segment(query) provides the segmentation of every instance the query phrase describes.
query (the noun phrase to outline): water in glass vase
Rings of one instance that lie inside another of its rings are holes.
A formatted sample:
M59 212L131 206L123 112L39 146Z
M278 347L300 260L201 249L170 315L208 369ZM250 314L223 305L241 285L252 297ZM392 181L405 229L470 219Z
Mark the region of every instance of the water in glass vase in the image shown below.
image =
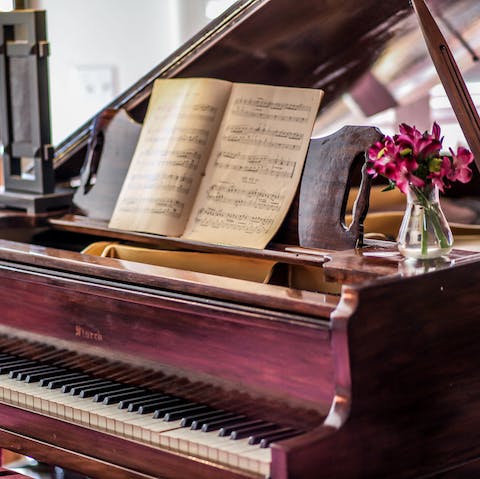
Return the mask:
M410 185L407 192L407 205L397 240L398 248L401 254L407 258L426 259L437 258L446 255L451 251L453 244L453 236L447 221L440 206L438 188L432 184L422 187L415 187Z

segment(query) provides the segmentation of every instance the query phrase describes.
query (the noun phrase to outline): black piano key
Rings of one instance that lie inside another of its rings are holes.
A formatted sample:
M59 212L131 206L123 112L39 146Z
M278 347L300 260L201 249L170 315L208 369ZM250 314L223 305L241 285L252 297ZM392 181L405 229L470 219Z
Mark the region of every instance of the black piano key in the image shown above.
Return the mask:
M205 412L212 411L211 407L204 405L198 405L194 406L188 407L175 411L169 412L164 415L163 420L167 422L173 421L181 419L188 414L196 412Z
M57 377L61 377L65 376L66 370L57 368L57 371L45 372L38 372L31 375L31 376L27 375L25 379L25 382L30 383L41 381L45 379L50 380ZM41 382L40 385L42 385Z
M11 360L22 359L19 357L8 353L4 353L0 355L0 364L2 364Z
M14 360L25 359L15 355L14 354L4 353L0 358L0 364L6 363L6 362Z
M72 395L76 395L80 392L82 387L97 385L101 384L105 385L106 384L110 384L112 382L97 378L92 378L91 376L83 380L74 381L69 383L62 386L61 391L65 393L69 393Z
M260 448L264 448L269 447L271 442L280 440L287 439L296 435L300 434L300 432L295 430L278 431L271 434L266 434L261 438L260 443ZM256 437L255 439L252 439L252 444L255 444ZM250 444L250 439L248 440L249 444Z
M201 404L188 401L183 401L182 403L169 405L158 408L154 411L153 418L156 419L163 419L167 413L171 413L186 409L190 407L198 406Z
M18 374L24 371L33 370L35 370L40 367L43 368L47 365L38 363L30 364L28 363L23 365L19 366L14 369L10 370L9 374L9 378L14 379L16 378Z
M121 409L126 409L130 412L138 411L140 407L151 404L155 401L163 400L169 398L171 400L172 396L162 393L158 393L152 394L149 393L137 398L120 402L118 406Z
M241 439L253 436L253 435L262 433L266 432L270 432L281 429L277 424L270 423L266 423L262 425L252 426L242 428L238 428L233 431L230 435L230 439L235 440Z
M13 360L0 365L0 374L8 374L13 370L20 367L30 365L39 364L32 361L23 359L16 359L18 360Z
M17 381L26 382L26 379L29 375L37 373L47 372L49 371L50 373L56 370L49 368L37 368L33 369L34 368L24 371L18 371L14 377ZM10 376L11 377L14 375Z
M10 367L8 372L9 378L15 378L17 374L26 370L29 370L34 368L39 363L32 363L34 364L28 363L26 363L22 365L19 364L15 366Z
M24 372L29 371L35 371L39 368L45 369L47 366L43 364L43 365L36 363L38 364L32 365L27 365L19 366L18 368L12 369L9 373L9 378L16 379L18 375ZM51 365L47 367L52 367Z
M42 366L44 367L32 368L27 369L29 370L18 372L14 378L20 381L25 381L28 375L47 373L53 373L59 370L57 369L59 368L52 366Z
M209 420L222 419L227 419L236 416L236 414L231 412L227 412L223 410L213 410L207 413L194 413L190 415L183 417L181 423L181 427L190 427L194 421L203 425L203 423Z
M269 437L276 436L280 434L292 433L292 435L298 434L298 432L290 427L285 427L272 431L268 431L256 433L251 435L248 439L248 444L252 445L259 444L262 439L268 439Z
M58 374L59 375L64 373L66 371L59 371L57 367L56 370L46 369L42 371L38 371L28 374L22 374L22 375L24 379L23 380L27 383L34 383L38 382L44 378L49 377L50 377L54 374ZM18 374L17 376L17 380L19 378Z
M140 390L137 388L130 392L120 393L116 393L108 396L103 399L103 404L107 405L112 404L120 403L121 401L125 401L137 399L141 397L148 392L145 390Z
M93 400L95 402L103 402L105 398L111 397L112 396L118 394L125 393L123 394L138 392L140 388L133 387L131 386L121 385L121 389L118 390L113 392L100 392L94 395Z
M86 375L79 373L70 373L63 376L57 377L52 377L43 379L39 382L41 387L46 387L49 389L56 389L60 388L69 383L75 380L79 380L84 379L90 377Z
M82 387L78 395L82 398L94 397L97 393L98 394L102 392L107 392L112 393L124 388L124 385L117 383L112 383L108 384L102 385L101 384ZM70 394L75 395L74 392Z
M147 414L154 413L158 410L164 407L172 407L185 404L187 401L183 399L166 395L163 399L159 399L150 401L140 406L137 411L140 414ZM130 411L130 408L127 410Z
M200 417L191 421L190 429L195 431L203 428L203 425L213 422L219 422L223 421L224 423L232 419L238 421L245 417L235 413L228 413L224 412L224 413L217 416L213 414L209 417Z
M231 424L237 424L247 419L244 415L239 415L229 419L224 420L222 419L218 420L214 420L206 422L201 426L201 432L208 432L220 429L227 426ZM197 429L197 425L196 422L193 422L191 428L193 429Z
M258 426L266 423L265 421L261 420L246 419L246 420L241 421L234 423L230 423L230 424L220 428L219 436L228 436L235 430L239 428L250 427Z

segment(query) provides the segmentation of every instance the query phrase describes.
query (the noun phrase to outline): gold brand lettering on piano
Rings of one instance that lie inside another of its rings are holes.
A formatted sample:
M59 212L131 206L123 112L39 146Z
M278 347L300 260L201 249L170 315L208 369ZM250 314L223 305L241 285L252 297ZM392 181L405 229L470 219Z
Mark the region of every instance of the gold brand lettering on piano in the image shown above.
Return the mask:
M75 325L75 336L78 337L89 340L97 342L101 342L104 339L102 334L97 330L95 330L78 325Z

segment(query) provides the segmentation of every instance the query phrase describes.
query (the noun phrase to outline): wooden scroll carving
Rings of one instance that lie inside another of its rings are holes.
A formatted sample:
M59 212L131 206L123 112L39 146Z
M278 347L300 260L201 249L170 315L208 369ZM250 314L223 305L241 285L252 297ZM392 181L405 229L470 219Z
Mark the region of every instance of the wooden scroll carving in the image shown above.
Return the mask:
M352 223L346 227L344 218L350 185L352 168L359 161L364 162L365 153L370 145L382 138L381 132L373 127L346 126L337 132L325 138L313 139L310 144L300 188L299 209L299 243L301 247L341 250L353 248L361 243L363 230L363 221L367 213L370 182L363 170L358 196L354 207Z

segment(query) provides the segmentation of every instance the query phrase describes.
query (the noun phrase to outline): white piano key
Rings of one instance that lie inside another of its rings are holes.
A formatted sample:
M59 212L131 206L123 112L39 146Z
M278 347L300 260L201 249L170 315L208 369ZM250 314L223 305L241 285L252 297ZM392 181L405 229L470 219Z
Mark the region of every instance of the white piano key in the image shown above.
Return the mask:
M226 464L231 466L238 467L239 461L239 455L252 449L257 447L248 444L248 438L234 441L233 440L229 440L230 443L222 444L218 445L218 458L219 462Z
M248 451L240 456L239 463L239 467L243 469L256 470L261 474L267 475L270 471L271 457L271 448L258 448L252 451Z
M179 429L166 432L160 436L160 444L171 449L199 457L209 459L216 462L235 467L240 467L240 464L252 466L255 471L259 471L261 467L260 460L265 458L265 453L260 452L244 461L240 462L242 454L260 451L259 445L248 445L248 438L234 441L227 437L222 437L218 436L218 431L214 431L206 433L199 431L193 431L187 428L181 428Z
M271 453L269 448L261 449L257 446L248 445L248 439L233 441L226 437L218 437L218 430L206 433L181 426L181 420L168 422L153 418L151 414L143 415L118 408L117 404L110 405L94 402L92 398L82 398L65 393L58 389L48 389L36 383L27 383L10 378L6 375L0 375L0 401L57 418L65 421L103 431L159 447L171 449L191 455L268 476L270 469Z

